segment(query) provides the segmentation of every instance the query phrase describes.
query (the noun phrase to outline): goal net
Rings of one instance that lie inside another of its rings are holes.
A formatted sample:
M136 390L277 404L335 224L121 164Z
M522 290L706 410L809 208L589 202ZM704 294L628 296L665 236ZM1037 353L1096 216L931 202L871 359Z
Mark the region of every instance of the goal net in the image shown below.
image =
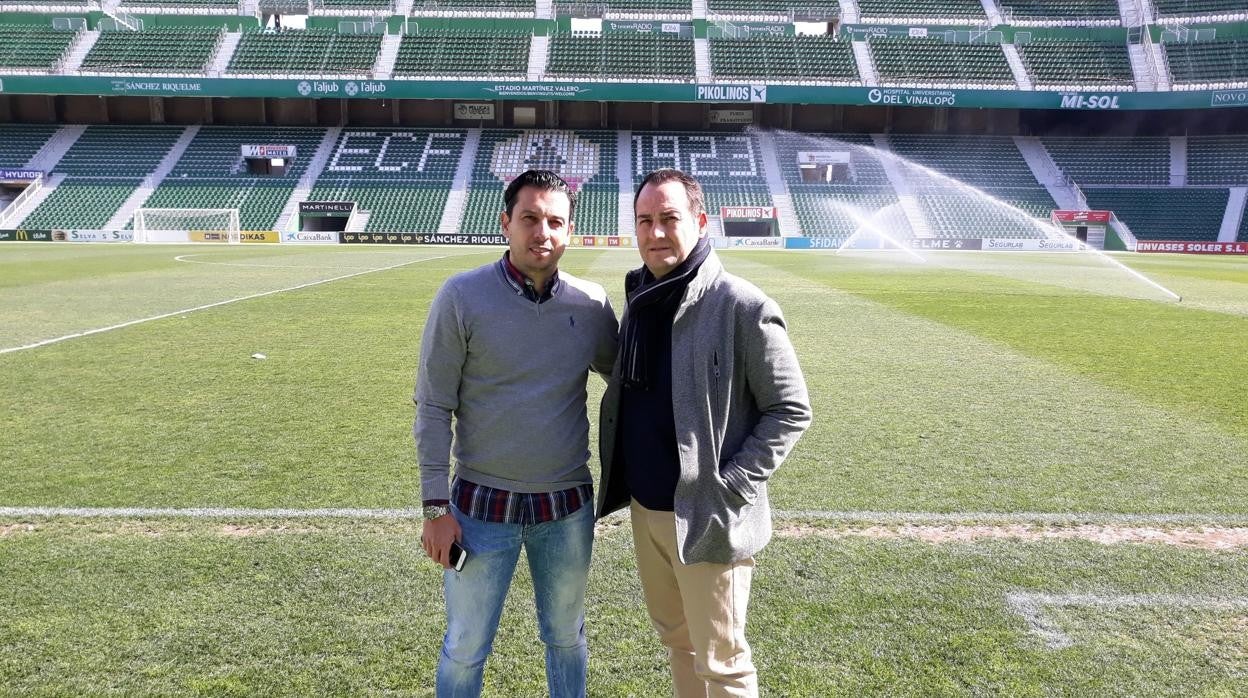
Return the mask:
M134 219L134 242L217 242L235 244L240 242L239 209L141 208L136 211Z

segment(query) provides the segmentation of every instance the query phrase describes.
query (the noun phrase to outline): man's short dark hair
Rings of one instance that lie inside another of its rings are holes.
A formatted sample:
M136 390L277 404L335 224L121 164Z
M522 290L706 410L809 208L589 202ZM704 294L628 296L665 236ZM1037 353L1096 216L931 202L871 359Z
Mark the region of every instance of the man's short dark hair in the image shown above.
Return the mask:
M645 176L637 188L634 197L634 210L642 189L648 185L658 186L671 181L678 181L684 186L689 202L689 210L695 217L706 212L704 201L704 194L700 183L694 178L680 170L667 168L652 171Z
M564 193L569 198L569 213L567 222L571 222L576 203L576 196L565 180L551 170L528 170L511 181L504 192L505 211L509 218L512 215L520 190L526 187L531 187L543 191L555 191Z

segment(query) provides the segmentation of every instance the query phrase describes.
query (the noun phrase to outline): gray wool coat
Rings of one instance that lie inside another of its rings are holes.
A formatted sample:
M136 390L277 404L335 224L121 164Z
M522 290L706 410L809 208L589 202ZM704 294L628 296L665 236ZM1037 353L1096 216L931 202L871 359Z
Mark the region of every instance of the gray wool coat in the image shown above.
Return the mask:
M766 485L812 420L806 385L779 306L751 283L726 272L713 251L689 284L676 312L672 332L672 396L681 470L674 498L680 560L687 564L702 562L729 563L752 557L768 543L773 529ZM618 468L616 445L619 438L646 438L646 434L621 434L619 427L621 365L618 357L602 402L600 421L600 456L602 467L597 513L600 518L629 504L630 498L622 466Z

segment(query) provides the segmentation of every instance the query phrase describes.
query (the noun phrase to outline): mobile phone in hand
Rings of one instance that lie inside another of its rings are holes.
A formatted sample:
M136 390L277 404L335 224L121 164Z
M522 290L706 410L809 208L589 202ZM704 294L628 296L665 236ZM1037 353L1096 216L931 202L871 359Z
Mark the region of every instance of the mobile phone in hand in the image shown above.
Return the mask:
M455 571L461 571L468 557L467 551L457 542L452 541L449 552L449 558L451 566Z

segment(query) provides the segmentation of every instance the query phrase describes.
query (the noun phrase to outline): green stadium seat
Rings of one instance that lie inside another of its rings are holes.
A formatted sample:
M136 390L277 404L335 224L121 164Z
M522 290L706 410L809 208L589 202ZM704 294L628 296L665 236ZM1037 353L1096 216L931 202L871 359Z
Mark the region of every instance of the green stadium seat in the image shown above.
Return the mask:
M441 31L427 34L403 36L394 70L395 77L486 76L509 77L524 77L527 72L529 47L531 36L527 30L503 30L485 31Z
M528 16L534 14L536 9L534 0L413 0L411 14L416 16L425 15L443 15L449 13L457 16L466 13L480 13L484 16Z
M1248 41L1229 40L1200 43L1182 44L1170 43L1164 45L1176 88L1199 89L1243 84L1248 81Z
M634 190L647 172L661 168L674 167L697 177L703 185L708 215L720 215L720 207L733 206L774 207L761 159L761 148L756 138L748 133L703 133L633 132L632 137L633 181Z
M1054 26L1115 26L1121 24L1120 6L1116 0L1000 0L999 5L1007 23L1025 26L1033 25Z
M915 39L903 38L873 38L868 43L882 80L885 84L929 84L998 87L1014 86L1015 82L1003 50L997 44L970 44L948 43L936 38Z
M81 177L67 177L48 196L23 222L23 227L39 229L60 228L101 229L140 184L142 179Z
M0 24L0 73L44 73L52 71L66 55L77 34L75 30L58 30L45 27Z
M1111 210L1128 225L1138 239L1153 240L1213 241L1218 237L1229 197L1228 189L1213 188L1169 187L1144 189L1110 188L1085 188L1084 192L1091 207L1097 210Z
M240 208L240 226L245 230L271 230L324 135L323 129L243 126L217 127L202 127L173 169L143 206L150 208ZM295 145L298 154L286 172L279 176L259 176L246 173L240 146L248 144Z
M0 124L0 169L21 169L57 131L59 127L54 125Z
M791 18L813 18L832 19L840 16L841 8L837 0L814 0L798 2L794 0L708 0L708 16L718 15L735 17L768 19L778 17L786 19Z
M327 165L318 178L308 200L317 201L353 201L359 210L370 211L366 232L437 232L466 139L466 133L461 130L408 129L404 130L371 130L349 129L342 132Z
M503 209L503 190L508 182L523 171L535 168L550 169L558 173L577 189L577 205L574 213L575 233L583 235L620 235L618 220L617 136L615 132L552 130L487 130L483 135L474 164L461 232L477 234L495 234L499 232L499 214Z
M1188 150L1188 183L1192 185L1215 185L1248 186L1248 138L1241 136L1191 136L1187 138Z
M914 22L922 23L929 19L935 24L952 21L963 23L987 23L987 15L980 0L859 0L858 4L863 22L874 22L899 24Z
M335 31L317 30L284 30L276 33L248 31L244 33L227 69L227 73L244 74L328 75L368 75L376 61L382 41L381 35L363 34L341 34Z
M628 78L643 78L653 81L690 82L694 77L694 43L692 39L661 33L608 33L597 35L574 33L560 33L551 38L547 76L591 80L599 80L606 76Z
M1157 137L1117 138L1067 138L1045 137L1042 142L1056 164L1079 185L1126 185L1133 184L1166 186L1170 183L1170 139Z
M93 72L159 74L166 73L203 73L224 34L220 28L178 28L136 31L104 31L91 49L80 68L84 71Z
M1126 44L1104 44L1089 42L1039 39L1025 44L1018 44L1017 49L1035 85L1042 87L1078 87L1090 89L1133 89L1134 79Z
M717 39L709 41L709 47L713 74L718 78L741 79L765 79L772 82L788 80L830 82L837 84L861 84L850 42L828 35L818 36L770 36L741 39Z
M1163 20L1170 18L1199 17L1206 18L1210 21L1237 21L1248 19L1248 8L1242 0L1154 0L1158 15Z

